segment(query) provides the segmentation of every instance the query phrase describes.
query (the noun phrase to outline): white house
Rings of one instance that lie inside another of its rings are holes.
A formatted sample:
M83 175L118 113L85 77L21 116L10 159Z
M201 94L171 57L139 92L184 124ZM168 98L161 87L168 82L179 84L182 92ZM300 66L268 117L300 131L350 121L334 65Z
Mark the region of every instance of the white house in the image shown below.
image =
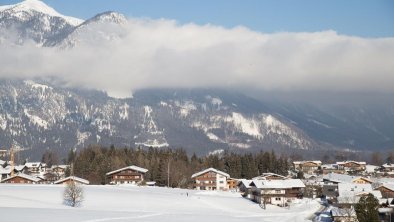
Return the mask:
M271 204L281 206L285 206L289 202L301 197L302 197L302 192L305 187L304 183L299 179L272 180L258 179L253 179L250 185L252 189L252 195L253 200L261 204Z
M378 190L373 190L372 185L370 184L364 184L344 183L339 183L338 186L338 195L337 199L338 205L343 206L353 205L357 203L361 197L369 194L373 194L378 200L382 200L382 195L380 191Z
M230 175L214 168L209 168L202 171L193 174L191 178L194 178L195 180L194 188L198 190L228 190L229 188L227 183L227 179L230 178Z

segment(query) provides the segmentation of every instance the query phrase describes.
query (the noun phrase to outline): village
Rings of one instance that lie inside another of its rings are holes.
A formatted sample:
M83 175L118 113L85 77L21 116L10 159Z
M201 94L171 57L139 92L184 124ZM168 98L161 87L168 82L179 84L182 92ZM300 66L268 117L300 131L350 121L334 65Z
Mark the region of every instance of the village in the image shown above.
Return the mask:
M393 221L394 197L394 164L386 163L380 166L369 165L365 162L355 161L343 161L332 164L323 164L320 160L306 161L293 161L292 166L287 175L283 175L267 172L251 179L234 178L227 173L211 167L194 173L191 177L193 183L189 188L193 190L227 192L237 192L245 198L259 205L263 211L269 204L285 208L300 199L307 198L314 199L319 198L323 203L320 214L330 217L330 221L358 221L355 209L355 205L359 202L360 198L372 195L379 203L379 213L380 221ZM53 165L49 167L43 162L27 162L23 165L14 165L12 161L0 160L0 168L1 184L66 184L72 182L88 186L90 181L73 175L71 165ZM145 175L149 170L138 166L131 165L105 173L106 185L123 185L156 186L156 181L148 181ZM316 212L317 219L320 212Z

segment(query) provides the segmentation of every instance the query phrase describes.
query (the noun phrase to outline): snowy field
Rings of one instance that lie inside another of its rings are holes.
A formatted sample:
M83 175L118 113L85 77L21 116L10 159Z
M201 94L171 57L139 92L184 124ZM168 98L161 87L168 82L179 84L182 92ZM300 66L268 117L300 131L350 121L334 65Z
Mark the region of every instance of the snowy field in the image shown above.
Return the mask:
M0 222L17 222L38 221L42 222L57 221L76 222L80 221L89 222L114 221L118 222L125 221L160 221L171 222L175 221L190 222L212 221L219 222L245 221L252 222L256 221L265 222L299 222L308 221L321 206L317 201L305 199L298 203L292 204L290 208L282 208L270 205L266 210L261 209L258 205L241 197L239 193L207 191L199 191L151 187L121 186L84 186L85 199L81 207L75 208L63 205L62 194L64 189L64 185L16 185L0 184Z

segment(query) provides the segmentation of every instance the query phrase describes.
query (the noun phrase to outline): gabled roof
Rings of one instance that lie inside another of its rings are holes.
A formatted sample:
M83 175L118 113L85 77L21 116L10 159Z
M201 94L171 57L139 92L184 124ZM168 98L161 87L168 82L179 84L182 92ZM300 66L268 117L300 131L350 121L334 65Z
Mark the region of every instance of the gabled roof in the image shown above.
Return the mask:
M68 165L52 165L51 168L52 169L58 168L65 169L70 166Z
M273 173L263 173L262 175L252 178L253 179L267 179L267 177L273 176L282 178L283 179L287 179L285 176Z
M16 165L14 169L18 171L21 171L25 168L27 167L24 165L17 165L17 167Z
M10 174L11 172L11 168L10 167L2 168L0 165L0 174Z
M378 188L381 187L385 187L385 188L390 190L394 192L394 184L390 184L386 183L387 184L383 184L378 187Z
M394 168L394 164L388 163L386 163L382 165L382 167L387 168Z
M4 168L3 169L0 165L0 174L10 174L11 172L11 168L12 167L8 166ZM26 167L23 165L19 165L14 167L14 172L18 172L23 170Z
M363 162L355 161L344 161L340 162L336 162L336 164L341 165L348 163L355 163L361 165L366 165L366 162L362 161Z
M332 207L331 212L332 216L335 217L355 217L357 216L355 211L353 207L351 208L342 208Z
M37 167L43 164L40 162L27 162L26 161L25 166L29 168L33 167Z
M371 184L357 184L345 183L342 183L338 184L338 195L337 199L339 203L357 203L359 200L361 196L369 194L369 193L373 195L378 199L382 198L381 192L379 191L373 190L373 189Z
M253 186L259 189L281 189L300 188L304 188L305 186L305 184L299 179L276 180L269 180L253 179L251 184L249 185L252 186Z
M4 182L12 179L18 177L25 178L23 179L29 180L34 182L38 182L42 179L36 177L21 173L19 173L11 177L5 179L0 182Z
M344 174L330 173L328 174L323 176L323 179L326 180L337 183L351 183L355 180L360 179L365 180L371 183L372 183L372 181L364 177L356 176L352 176Z
M319 160L316 160L312 161L294 161L293 164L304 164L309 162L317 164L321 164L320 165L323 163Z
M191 178L193 178L199 176L208 172L214 172L218 174L222 175L229 178L230 176L230 175L222 171L218 170L214 168L210 168L206 169L202 171L196 173L191 176Z
M244 179L240 179L237 184L239 187L242 183L246 188L250 188L251 186L250 185L252 181L253 180Z
M71 180L84 184L89 184L89 181L85 179L80 178L75 176L72 176L65 178L55 181L54 184L60 184L65 182L66 181Z
M109 175L115 174L113 173L121 172L121 171L130 169L136 171L143 173L146 173L148 170L144 168L139 167L134 165L126 167L116 170L106 173L107 177Z

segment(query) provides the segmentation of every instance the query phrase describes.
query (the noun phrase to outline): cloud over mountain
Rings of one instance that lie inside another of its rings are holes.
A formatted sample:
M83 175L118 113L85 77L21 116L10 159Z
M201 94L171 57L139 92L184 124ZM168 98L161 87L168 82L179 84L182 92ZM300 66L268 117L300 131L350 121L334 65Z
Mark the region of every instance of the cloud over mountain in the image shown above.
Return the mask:
M107 90L112 96L128 96L132 91L144 88L158 87L162 88L171 87L211 87L266 90L303 91L323 90L332 91L394 91L394 38L364 38L340 35L331 30L311 33L279 33L269 34L261 33L242 27L228 29L214 25L179 24L175 21L162 19L156 20L132 18L116 27L111 23L97 23L84 31L72 36L77 43L73 48L63 49L56 47L39 47L33 42L26 42L22 45L14 44L5 39L0 40L0 77L38 77L53 76L60 77L71 85ZM109 34L106 38L85 39L90 36L89 32Z

